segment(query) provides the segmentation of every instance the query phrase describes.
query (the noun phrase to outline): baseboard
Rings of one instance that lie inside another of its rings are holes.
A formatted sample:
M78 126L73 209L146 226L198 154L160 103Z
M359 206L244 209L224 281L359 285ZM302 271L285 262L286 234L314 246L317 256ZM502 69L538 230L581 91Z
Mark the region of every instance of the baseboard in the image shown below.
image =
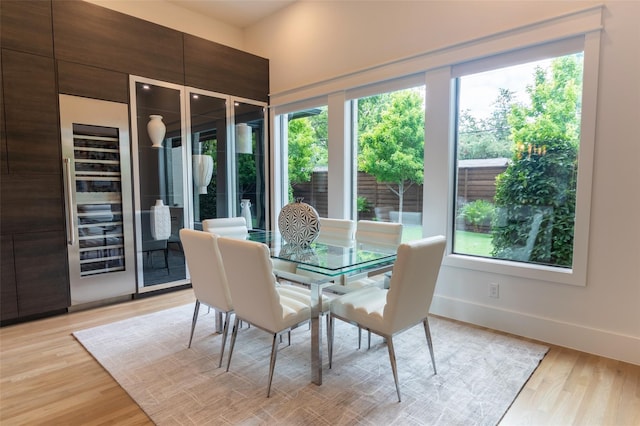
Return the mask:
M569 348L634 364L640 365L640 338L583 326L519 312L471 302L459 299L435 295L429 312L433 314L533 339L555 345Z

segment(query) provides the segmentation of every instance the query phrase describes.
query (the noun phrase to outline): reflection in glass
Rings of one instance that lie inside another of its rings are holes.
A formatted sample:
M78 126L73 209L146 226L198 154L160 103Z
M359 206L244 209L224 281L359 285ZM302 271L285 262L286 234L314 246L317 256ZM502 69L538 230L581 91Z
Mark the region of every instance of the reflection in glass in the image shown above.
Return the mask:
M225 161L227 149L227 131L226 100L200 93L191 93L189 97L191 121L191 128L193 180L193 216L195 229L202 229L201 220L222 217L227 217L227 166Z
M306 203L314 207L321 217L328 217L328 110L326 105L320 107L301 110L287 114L287 123L288 181L288 203L300 198Z
M266 148L265 139L265 127L264 112L265 106L261 104L251 104L237 101L234 105L234 111L236 130L235 138L242 137L248 133L250 137L251 149L247 149L247 143L242 144L242 138L235 143L241 143L240 152L236 149L235 161L236 191L233 208L234 216L240 216L242 203L249 209L252 222L248 228L266 229L266 193L265 152ZM244 216L249 218L249 213Z

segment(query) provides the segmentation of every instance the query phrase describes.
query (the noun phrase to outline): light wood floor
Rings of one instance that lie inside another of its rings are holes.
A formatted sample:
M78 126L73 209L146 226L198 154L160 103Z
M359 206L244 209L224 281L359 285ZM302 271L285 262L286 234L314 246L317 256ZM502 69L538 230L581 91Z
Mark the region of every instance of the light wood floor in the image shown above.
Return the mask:
M97 424L144 425L152 423L131 398L70 334L74 331L193 302L194 298L191 289L172 293L6 327L0 328L0 425L42 424L53 425L88 425ZM553 346L502 420L501 425L587 425L640 426L640 367L559 347Z

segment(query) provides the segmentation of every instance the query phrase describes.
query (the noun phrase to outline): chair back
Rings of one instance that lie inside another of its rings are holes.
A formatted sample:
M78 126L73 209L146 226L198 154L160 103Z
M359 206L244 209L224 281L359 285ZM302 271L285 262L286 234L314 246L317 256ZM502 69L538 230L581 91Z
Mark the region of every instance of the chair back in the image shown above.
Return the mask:
M317 241L330 244L345 246L350 246L354 237L355 223L353 220L345 219L323 218L319 218L320 226L319 236Z
M276 280L273 270L268 247L264 244L247 240L242 240L225 237L221 237L218 241L219 248L223 259L236 315L240 318L269 331L275 333L281 330L283 315L283 308L280 302L280 298L276 290Z
M403 225L399 223L383 222L364 220L357 221L356 235L355 233L357 243L369 247L376 247L395 250L401 244Z
M232 300L228 285L227 278L220 253L217 244L218 237L212 233L182 228L179 233L191 279L193 289L196 297L200 302L227 313L232 310Z
M207 219L202 221L203 231L214 233L220 236L225 236L235 238L246 239L248 235L248 230L245 217L233 217L231 218L223 218Z
M389 328L388 332L394 333L416 324L427 317L432 300L443 257L446 241L445 236L434 236L401 244L398 249L397 259L394 265L390 285L383 314L384 322Z

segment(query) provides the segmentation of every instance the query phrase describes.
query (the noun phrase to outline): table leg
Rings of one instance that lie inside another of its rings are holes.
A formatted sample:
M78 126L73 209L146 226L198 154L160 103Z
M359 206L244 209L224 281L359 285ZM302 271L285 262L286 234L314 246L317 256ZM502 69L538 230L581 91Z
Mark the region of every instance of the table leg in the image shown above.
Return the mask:
M311 286L311 366L312 382L318 385L322 385L322 321L320 321L321 297L322 285L318 283L312 283Z
M215 317L216 331L218 334L222 334L223 330L223 313L217 310L214 310L215 314Z

